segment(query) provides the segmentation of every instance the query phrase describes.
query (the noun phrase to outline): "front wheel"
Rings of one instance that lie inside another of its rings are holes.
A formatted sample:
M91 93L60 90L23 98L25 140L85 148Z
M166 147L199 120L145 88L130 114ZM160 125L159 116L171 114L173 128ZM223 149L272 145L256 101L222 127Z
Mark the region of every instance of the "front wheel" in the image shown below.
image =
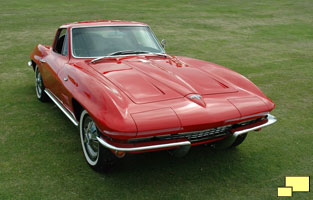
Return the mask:
M96 126L95 123L91 117L86 110L83 110L80 117L80 125L79 127L80 131L80 135L83 152L86 160L90 167L91 167L96 170L107 169L112 166L117 159L115 155L109 150L105 148L100 144L96 138L98 135L99 137L99 131Z

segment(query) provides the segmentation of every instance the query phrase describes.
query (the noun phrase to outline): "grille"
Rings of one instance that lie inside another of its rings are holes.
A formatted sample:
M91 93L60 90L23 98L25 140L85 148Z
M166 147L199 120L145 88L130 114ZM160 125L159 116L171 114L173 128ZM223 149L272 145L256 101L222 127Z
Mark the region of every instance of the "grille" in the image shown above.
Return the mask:
M138 138L129 140L128 142L132 143L143 142L152 141L167 140L180 139L184 138L189 140L191 142L195 142L207 140L224 136L231 134L231 130L237 128L241 128L239 127L246 126L263 120L266 118L260 118L247 121L246 121L235 124L209 129L197 131L179 133L177 134L171 134L158 136L143 138Z
M231 125L227 126L224 126L216 128L203 130L199 131L187 132L176 134L160 136L158 136L155 138L162 140L178 139L185 138L192 142L206 140L223 136L230 134Z

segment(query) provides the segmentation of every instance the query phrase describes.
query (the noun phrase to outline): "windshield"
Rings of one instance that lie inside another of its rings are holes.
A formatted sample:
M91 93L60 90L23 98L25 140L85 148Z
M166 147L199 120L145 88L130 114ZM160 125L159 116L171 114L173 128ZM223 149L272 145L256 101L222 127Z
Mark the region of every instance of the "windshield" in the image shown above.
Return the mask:
M95 27L73 28L72 31L72 52L74 57L99 57L109 55L118 52L123 51L130 52L135 53L133 52L143 53L147 52L152 53L164 53L164 50L160 46L158 42L155 38L150 28L146 26L104 26L102 27Z

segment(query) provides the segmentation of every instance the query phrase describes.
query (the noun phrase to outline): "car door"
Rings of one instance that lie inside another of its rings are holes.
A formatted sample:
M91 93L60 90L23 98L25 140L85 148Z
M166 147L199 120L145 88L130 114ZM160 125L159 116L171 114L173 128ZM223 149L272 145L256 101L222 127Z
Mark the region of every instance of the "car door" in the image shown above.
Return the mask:
M68 39L67 29L59 29L56 35L56 36L51 53L50 53L41 60L42 64L43 67L42 67L45 78L45 87L49 89L54 95L60 99L61 94L63 89L62 85L62 81L59 77L58 75L64 66L68 61Z
M58 99L68 111L72 112L72 101L71 103L72 96L69 90L69 84L77 84L74 80L73 78L72 78L68 75L72 68L72 67L69 63L69 53L68 49L69 45L69 35L67 31L65 34L64 42L62 46L62 49L60 49L56 52L59 59L59 63L61 67L59 68L57 73L58 83L58 87L55 94L58 98ZM61 37L63 36L62 32L60 33ZM69 82L67 81L70 80Z

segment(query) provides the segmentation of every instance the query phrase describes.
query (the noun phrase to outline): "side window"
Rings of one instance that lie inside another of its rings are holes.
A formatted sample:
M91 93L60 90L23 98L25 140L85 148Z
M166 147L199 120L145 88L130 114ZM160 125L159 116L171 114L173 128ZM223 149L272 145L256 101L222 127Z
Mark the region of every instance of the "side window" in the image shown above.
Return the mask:
M53 50L57 53L61 54L65 56L67 55L68 51L67 33L67 30L65 29L59 29L58 33L57 34L56 39Z
M65 56L69 55L68 54L68 37L66 32L64 42L61 54Z

